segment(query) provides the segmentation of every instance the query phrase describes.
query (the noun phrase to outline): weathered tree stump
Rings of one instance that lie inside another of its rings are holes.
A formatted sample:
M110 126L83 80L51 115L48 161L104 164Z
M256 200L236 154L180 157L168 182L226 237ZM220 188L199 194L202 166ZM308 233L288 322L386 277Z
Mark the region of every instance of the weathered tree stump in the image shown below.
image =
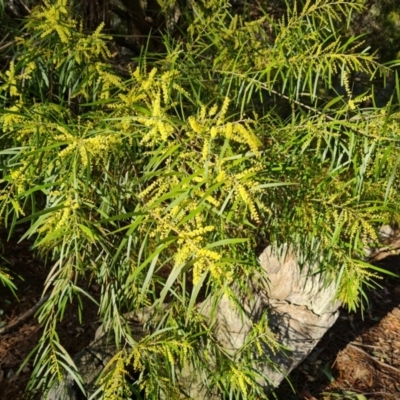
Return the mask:
M262 286L259 281L252 282L250 288L251 296L242 299L242 305L245 312L241 314L228 298L222 297L215 312L215 335L222 346L233 354L243 346L254 324L266 315L276 340L285 346L287 350L275 354L266 348L261 374L266 378L259 382L267 392L278 385L285 377L305 359L325 333L334 323L338 317L340 303L335 300L335 284L326 285L320 275L309 275L310 268L300 267L291 248L285 247L282 252L285 256L279 257L273 254L270 246L260 255L260 262L269 279L269 284ZM90 394L94 394L94 384L98 375L116 352L115 346L103 335L74 357L74 361L84 381L86 391ZM192 399L218 399L218 394L207 388L189 365L180 375L181 383ZM70 376L66 381L54 386L43 399L50 400L77 400L84 398ZM139 338L145 335L142 329L147 317L146 312L136 318L132 325L133 333ZM212 306L211 302L207 300L198 306L200 311L206 318L210 317ZM278 367L272 368L271 361ZM259 357L256 364L260 365Z

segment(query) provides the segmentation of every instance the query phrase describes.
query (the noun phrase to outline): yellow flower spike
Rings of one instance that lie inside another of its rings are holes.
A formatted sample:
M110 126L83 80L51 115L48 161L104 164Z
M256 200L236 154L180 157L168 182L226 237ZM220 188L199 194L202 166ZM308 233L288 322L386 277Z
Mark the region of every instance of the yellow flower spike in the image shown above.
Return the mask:
M165 348L167 355L168 360L171 366L174 366L175 365L175 361L172 353L169 347L166 344Z
M209 117L213 117L217 112L218 110L218 105L214 105L209 111L208 115Z
M356 108L354 100L350 99L348 102L349 107L351 110L355 110Z
M228 123L225 128L225 135L227 139L231 139L232 137L233 131L233 127L232 123Z
M207 249L203 249L205 248L201 249L200 249L197 254L198 257L205 257L215 261L219 261L220 260L222 256L218 253L214 251Z
M137 67L133 73L132 72L132 77L134 77L135 78L137 82L142 82L142 76L140 71L140 67Z
M242 140L242 141L247 144L256 155L260 155L258 150L260 146L260 142L258 139L251 130L243 126L243 125L239 123L234 125L234 130L236 135L237 133Z
M220 205L220 201L219 201L212 196L208 196L206 199L207 201L216 207L219 207Z
M201 262L198 261L194 263L193 268L193 273L192 271L193 277L193 284L195 285L199 283L201 279L202 274L204 270L204 264Z
M86 149L82 146L79 146L79 151L81 159L82 165L83 167L87 167L88 163L88 158Z
M147 80L142 83L142 88L146 91L148 91L149 90L152 85L153 87L154 82L154 78L157 72L157 68L153 68L149 74Z
M157 124L158 130L160 134L161 138L162 141L166 141L171 134L173 133L173 129L171 126L159 121Z
M75 28L77 24L75 20L67 19L66 15L69 14L63 0L59 0L52 4L46 0L43 6L33 11L37 20L43 21L36 26L35 27L36 30L42 30L41 37L45 37L56 31L62 43L68 43L72 35L70 30Z
M6 77L6 81L1 87L0 85L0 90L4 89L8 89L10 94L10 96L18 96L19 94L17 87L17 79L15 75L15 68L14 61L11 61L10 64L9 68L5 73Z
M200 116L200 120L204 120L206 117L206 107L204 106L201 107Z
M210 135L213 140L216 137L218 133L218 129L214 126L213 126L210 131Z
M343 81L346 93L350 98L352 95L352 93L350 87L349 80L349 76L347 72L344 72L343 77Z
M152 116L155 117L159 117L162 115L161 110L161 94L158 92L155 97L153 102L152 103Z
M169 100L169 90L168 88L169 82L165 81L166 80L161 80L161 87L163 95L163 100L165 104L167 104Z
M192 238L203 234L209 232L214 231L214 226L207 226L205 227L200 228L187 232L182 232L180 236L184 238Z
M192 97L190 93L184 89L179 85L174 82L172 84L173 89L174 89L179 93L180 93L189 99Z
M202 160L205 161L208 159L210 147L210 142L207 138L204 142L202 152Z
M248 204L249 200L250 202L250 197L246 190L245 189L242 185L238 185L238 186L237 190L240 195L242 198L244 202L244 203Z
M226 96L223 103L219 114L217 123L222 123L225 118L230 103L230 99L227 97Z
M195 117L191 116L192 117L189 117L188 121L190 125L190 126L194 132L198 133L202 133L204 129L202 125L198 123L198 122Z
M216 178L217 182L222 182L227 181L228 178L227 175L225 171L220 171Z
M93 33L92 36L92 37L96 38L100 37L101 33L101 32L103 29L105 25L104 21L103 23L102 21Z

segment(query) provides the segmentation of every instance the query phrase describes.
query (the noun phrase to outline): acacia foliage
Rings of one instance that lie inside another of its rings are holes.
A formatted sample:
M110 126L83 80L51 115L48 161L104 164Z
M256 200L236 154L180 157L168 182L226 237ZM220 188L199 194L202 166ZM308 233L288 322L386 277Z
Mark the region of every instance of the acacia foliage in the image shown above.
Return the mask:
M308 263L317 261L322 278L337 281L337 297L352 310L357 306L366 286L371 285L378 269L363 261L366 243L376 243L379 225L399 222L398 203L399 119L397 91L385 107L376 108L374 87L356 97L351 82L355 74L398 81L392 66L379 65L356 37L346 36L342 20L363 8L358 2L319 0L292 7L278 20L263 12L255 19L248 13L234 14L226 1L195 1L181 14L189 33L176 39L171 35L163 38L166 54L144 54L128 68L128 77L118 74L108 45L111 38L99 28L87 34L65 0L45 0L43 5L33 8L13 46L13 55L0 77L1 182L0 205L2 223L12 232L17 224L31 224L23 236L35 239L35 248L52 260L44 290L49 296L38 317L45 329L35 351L35 367L28 389L44 391L69 372L81 387L81 380L71 358L58 339L57 325L70 301L89 296L82 279L100 285L99 315L106 331L112 333L121 349L98 382L102 398L126 398L140 389L150 398L178 398L181 390L176 372L191 363L209 388L219 388L223 397L242 396L249 399L262 397L257 363L271 362L264 349L279 350L264 318L256 322L247 346L232 355L213 337L212 320L205 320L195 306L201 299L227 296L240 308L240 297L251 278L261 273L254 253L259 240L266 239L278 249L281 243L291 243ZM148 306L154 308L154 317L147 326L149 334L138 343L132 336L124 314ZM0 279L10 286L10 274L2 269ZM138 373L136 383L129 379L129 366ZM217 360L218 370L210 370L210 360ZM335 94L337 80L341 81L342 94ZM167 12L174 2L161 4Z

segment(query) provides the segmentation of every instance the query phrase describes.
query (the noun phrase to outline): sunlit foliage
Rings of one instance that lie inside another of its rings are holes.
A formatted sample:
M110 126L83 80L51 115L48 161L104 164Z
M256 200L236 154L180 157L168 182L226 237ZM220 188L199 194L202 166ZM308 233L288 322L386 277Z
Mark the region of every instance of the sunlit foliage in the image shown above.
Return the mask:
M231 392L252 400L263 395L254 372L256 356L267 347L273 352L279 348L264 320L254 323L251 351L241 351L233 355L223 349L212 334L212 326L194 306L208 296L215 302L223 294L237 304L248 280L259 270L255 250L262 237L277 247L286 241L293 244L305 261L318 261L323 278L337 281L337 297L353 310L377 271L363 259L366 244L378 242L377 231L382 224L399 222L399 114L396 93L384 108L376 108L373 89L354 97L350 79L356 72L384 79L398 76L387 66L379 65L355 37L345 37L343 19L363 9L360 2L320 0L297 4L277 21L264 12L258 19L231 13L227 1L193 1L182 14L189 35L163 38L167 54L152 56L145 54L121 76L116 71L102 24L93 33L86 33L66 0L46 1L31 11L21 36L16 39L14 56L0 76L1 187L0 206L2 224L12 231L17 224L31 223L24 236L35 239L35 249L53 259L44 290L50 295L38 316L45 329L36 350L35 366L29 388L44 390L70 372L81 387L79 374L59 340L56 327L71 299L90 296L81 285L82 277L101 286L98 311L105 330L112 333L121 348L99 382L104 398L127 398L132 389L128 369L132 367L139 377L134 387L144 390L148 399L163 395L170 399L181 397L177 371L191 363L210 387L218 388L225 397ZM139 341L133 339L124 313L153 305L155 318L149 322L149 334ZM210 354L225 371L209 371ZM9 275L0 270L0 280L10 285ZM340 81L343 94L336 94L335 81ZM162 2L167 11L175 2Z

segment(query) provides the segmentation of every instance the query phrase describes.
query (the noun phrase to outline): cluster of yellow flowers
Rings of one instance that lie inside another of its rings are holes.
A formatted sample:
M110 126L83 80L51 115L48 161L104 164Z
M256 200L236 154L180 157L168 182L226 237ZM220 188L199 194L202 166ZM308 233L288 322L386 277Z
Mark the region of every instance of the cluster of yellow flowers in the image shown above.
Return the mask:
M121 103L113 104L109 107L121 110L121 114L126 128L128 128L127 119L134 123L138 123L147 128L147 132L142 136L141 143L147 146L151 146L158 143L167 141L176 130L176 128L169 117L167 112L169 108L173 106L171 99L171 89L180 87L174 82L174 78L178 73L175 71L168 71L159 75L157 73L157 68L153 68L148 74L143 75L138 67L132 74L133 81L132 86L125 89L119 96L122 101ZM135 110L139 101L147 106L148 112L142 112Z
M367 281L372 278L377 279L383 278L371 271L369 264L362 262L361 260L348 257L345 257L341 266L342 272L341 270L342 276L338 290L337 297L345 304L354 309L359 302L360 297L361 283Z
M253 323L251 334L255 341L255 345L257 349L259 356L265 355L265 345L274 355L282 349L282 345L277 341L274 334L271 330L266 315L264 315L257 323Z
M112 371L104 376L100 381L100 385L102 385L104 389L103 396L104 400L124 400L132 394L127 383L126 376L128 372L127 371L125 365L125 356L124 351L119 351L113 358L110 363L111 364L112 362L114 367Z
M177 267L190 260L194 260L193 271L193 281L196 285L199 282L204 271L209 271L216 280L228 279L221 268L217 263L222 257L220 253L205 247L208 242L207 238L207 234L214 231L215 227L211 225L204 225L206 216L199 211L194 218L188 219L184 225L179 222L191 214L196 205L196 202L186 201L186 205L179 207L175 207L166 213L163 206L152 208L146 208L149 211L147 221L155 221L155 225L150 234L151 237L159 236L160 241L172 234L177 236L176 245L173 258ZM147 226L144 222L142 226Z
M19 97L18 103L22 105L21 94L18 85L19 82L23 82L27 80L31 79L31 74L36 68L36 64L32 61L28 62L25 66L22 71L16 71L15 66L15 62L11 60L8 70L4 73L0 72L0 78L4 83L0 87L0 93L8 91L11 98L12 97ZM17 106L15 105L8 109L14 111L16 111L12 108Z
M72 227L76 224L75 213L79 208L79 203L75 198L74 200L71 196L67 196L63 203L59 203L60 198L57 196L55 197L56 203L53 205L62 206L61 209L51 214L48 218L44 220L42 226L38 230L39 233L48 232L54 232L65 227Z
M236 207L243 205L248 207L251 218L256 222L260 221L255 201L255 196L259 191L254 176L262 169L262 165L258 164L240 173L234 173L229 170L228 163L221 160L218 165L208 170L208 177L201 175L195 174L189 178L179 179L176 174L169 177L157 178L152 182L139 194L139 198L143 201L143 205L148 212L147 221L155 221L155 226L151 230L150 236L162 240L171 235L176 235L178 239L174 248L174 260L177 265L193 260L193 282L197 284L206 270L219 282L231 281L233 266L221 261L223 252L208 248L207 244L212 242L213 233L216 229L215 225L211 223L209 211L209 207L219 207L221 203L220 199L222 195L231 192L233 193L232 200ZM170 198L166 195L179 187L179 192ZM172 202L177 203L172 207L167 205ZM226 170L221 169L222 164L226 166ZM205 189L199 189L201 185L205 185Z
M238 386L246 399L248 391L248 387L249 387L253 386L253 382L247 374L245 374L242 368L231 365L231 370L230 379L232 386L232 387L237 388Z
M60 368L60 367L56 354L55 350L52 347L51 352L50 358L51 370L50 368L51 373L56 374L59 381L61 382L63 378L63 374Z
M94 32L90 35L83 35L80 37L75 45L73 54L76 61L80 64L84 61L91 61L95 57L101 56L102 58L106 59L111 57L111 53L107 46L107 41L112 37L101 33L104 27L104 23L101 23Z
M226 121L226 115L229 107L230 99L226 97L218 114L218 106L214 105L210 108L208 114L205 106L201 107L199 116L189 116L188 123L187 135L191 138L203 141L202 150L202 160L205 161L209 159L212 141L221 137L236 142L245 144L257 155L259 155L259 149L261 145L260 141L250 128L250 121L240 121L234 122Z
M110 153L115 153L122 142L121 134L115 133L102 134L101 132L97 132L92 121L85 121L84 125L79 119L79 123L76 128L76 132L67 129L63 126L59 125L53 125L51 126L55 141L64 142L67 146L59 152L60 159L64 159L75 152L79 155L82 167L88 167L89 157L92 165L99 165L104 162ZM96 133L94 136L92 132Z
M138 372L144 371L146 367L152 364L152 355L164 355L172 368L178 368L185 365L188 361L189 353L193 351L192 345L184 338L180 340L165 338L167 339L161 340L157 337L149 340L149 337L145 337L136 343L125 358L126 365L132 365L133 369ZM139 385L140 389L145 391L150 394L154 394L154 389L152 379L143 379L141 375ZM175 395L178 395L177 387L171 384L168 379L159 377L163 381L163 385L166 392L173 391ZM177 362L179 362L180 366L176 366ZM174 395L172 398L176 398Z
M370 95L361 96L356 98L353 98L353 92L351 88L350 89L349 75L346 71L343 75L343 81L346 93L349 98L348 103L350 110L355 110L356 108L356 104L362 103L366 101L371 99L372 96Z
M224 184L224 189L228 191L234 191L236 195L236 198L239 198L243 204L247 206L250 212L251 218L256 222L260 222L259 214L257 210L255 197L257 193L261 193L257 183L252 177L258 172L264 169L263 165L259 164L244 171L236 174L229 173L220 167L216 180Z
M71 28L75 28L77 24L75 20L68 18L70 14L67 8L67 0L57 0L53 2L48 0L44 0L44 6L34 8L32 17L37 20L42 21L33 28L36 30L42 31L41 37L46 37L54 32L57 33L62 43L68 43L71 33Z
M11 179L11 181L15 186L18 193L23 193L25 189L26 183L26 179L25 175L22 171L26 168L23 166L18 169L15 170L10 173Z
M17 78L15 75L15 66L13 61L11 61L10 64L9 68L4 74L0 72L0 78L5 81L4 82L0 87L0 91L7 90L8 88L10 95L11 96L15 96L19 94L17 87Z

